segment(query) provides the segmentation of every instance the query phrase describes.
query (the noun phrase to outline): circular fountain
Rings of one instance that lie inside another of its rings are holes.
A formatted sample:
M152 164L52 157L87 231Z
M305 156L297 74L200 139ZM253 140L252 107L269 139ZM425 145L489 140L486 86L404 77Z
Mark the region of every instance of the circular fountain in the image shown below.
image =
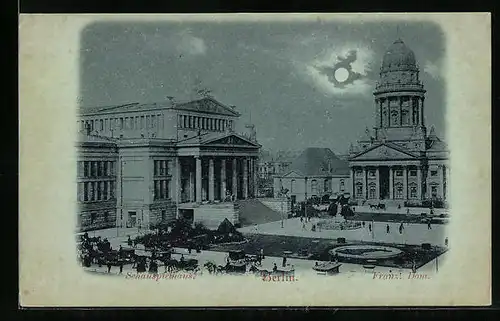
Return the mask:
M359 259L371 260L392 258L397 256L404 252L396 248L387 246L369 245L347 245L345 246L338 247L328 251L332 255L340 258Z

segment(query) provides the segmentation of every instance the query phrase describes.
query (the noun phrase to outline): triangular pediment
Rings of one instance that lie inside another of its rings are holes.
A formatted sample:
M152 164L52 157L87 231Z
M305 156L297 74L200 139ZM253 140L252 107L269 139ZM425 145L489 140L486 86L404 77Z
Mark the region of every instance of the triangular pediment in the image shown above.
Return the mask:
M385 144L382 144L377 146L370 148L358 154L351 158L351 162L353 160L359 161L366 160L395 160L410 159L414 159L417 157L409 152L404 151Z
M233 134L220 138L218 138L208 141L205 142L201 145L206 146L231 146L252 147L260 147L259 145L243 137Z
M214 99L210 97L206 97L201 99L189 102L175 105L177 109L181 109L195 111L199 112L208 113L218 114L230 116L240 116L233 108L226 106Z
M294 178L303 177L303 176L300 172L292 170L293 171L288 172L287 174L282 177L284 178Z

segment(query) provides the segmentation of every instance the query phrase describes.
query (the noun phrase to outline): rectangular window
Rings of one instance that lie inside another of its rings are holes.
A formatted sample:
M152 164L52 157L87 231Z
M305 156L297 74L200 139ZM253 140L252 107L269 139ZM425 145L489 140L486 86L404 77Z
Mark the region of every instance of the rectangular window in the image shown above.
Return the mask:
M87 202L89 199L89 183L87 182L84 183L83 201Z
M375 177L376 175L376 171L374 170L369 170L368 174L369 172L369 177Z
M124 129L124 118L120 118L120 123L119 127L120 125L119 129L122 130Z
M403 176L403 171L401 170L396 170L396 176Z
M149 115L146 115L146 127L147 129L151 128L151 119Z
M95 182L90 182L92 183L89 183L90 190L89 197L89 201L94 201L95 199Z
M94 224L96 219L97 213L95 212L91 212L90 223L90 224Z
M196 117L197 121L196 129L197 128L201 128L201 118L200 117Z
M156 119L155 115L152 115L151 118L151 128L156 128Z
M97 175L97 163L96 161L92 161L91 164L91 177L96 177Z
M433 198L437 197L437 186L433 185L432 187L431 185L431 195Z
M437 176L437 172L438 174L437 170L431 170L431 176Z
M417 176L417 171L415 170L410 170L410 176L413 177Z
M102 183L98 182L96 184L97 193L95 194L97 194L96 199L98 201L102 200L102 193L101 184Z
M114 176L115 175L114 162L109 162L109 170L110 176Z
M110 195L110 199L114 199L115 197L115 192L114 187L115 189L115 183L112 181L110 181L109 184Z
M145 123L145 117L143 116L141 116L140 121L140 129L144 129Z
M183 122L184 126L182 127L187 128L188 128L188 119L185 115L181 117L183 117Z
M104 129L104 122L101 118L100 123L100 130L103 131Z
M109 199L108 188L108 182L106 181L104 182L103 183L103 200L107 200Z

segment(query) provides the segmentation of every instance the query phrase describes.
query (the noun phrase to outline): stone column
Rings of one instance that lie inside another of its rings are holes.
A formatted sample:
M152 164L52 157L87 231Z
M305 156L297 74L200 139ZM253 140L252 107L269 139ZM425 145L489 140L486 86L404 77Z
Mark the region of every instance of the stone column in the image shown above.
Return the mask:
M376 167L376 199L379 200L380 198L380 180L379 171L379 167Z
M215 187L214 167L214 161L211 157L211 159L209 159L209 175L208 180L209 184L208 188L209 198L210 201L214 201Z
M248 198L248 160L249 159L245 158L243 160L243 198L246 199Z
M443 183L444 185L444 179L443 174L444 166L440 165L438 165L438 169L439 187L438 194L440 198L444 199L444 188Z
M175 170L174 177L175 181L173 185L174 190L172 191L174 200L175 201L177 205L181 203L181 193L182 185L181 187L182 182L181 178L182 172L182 164L180 158L181 157L176 157L175 160ZM178 218L178 210L176 210L176 218Z
M232 193L237 200L237 186L238 188L237 179L238 181L237 172L237 159L235 158L233 158L232 165Z
M402 115L402 108L403 98L401 95L398 100L399 100L399 115L398 126L402 126L402 118L403 120Z
M408 199L408 192L407 175L407 167L405 166L404 165L402 169L403 171L403 199Z
M221 173L220 172L221 186L221 193L220 191L221 196L221 200L225 200L224 199L226 195L226 160L224 159L221 160L221 165L220 169Z
M424 110L424 102L425 98L423 96L421 99L421 122L422 126L425 126L424 115L425 115Z
M356 190L355 192L354 175L354 167L350 167L350 176L351 194L354 200L354 197L355 199L357 195L355 194Z
M253 186L253 196L255 199L258 195L258 180L257 182L258 176L258 163L257 158L254 157L253 160L253 170L252 174Z
M195 200L195 174L192 169L192 164L190 164L189 169L190 169L189 174L189 192L190 202L194 202Z
M422 184L421 167L419 166L417 166L417 196L418 200L421 200L422 198Z
M367 184L367 171L366 167L363 167L363 186L362 184L363 190L363 199L367 199L367 191L368 193Z
M389 199L393 199L394 198L393 185L393 180L394 182L393 175L393 169L390 165L389 170Z
M201 157L197 156L196 158L195 156L196 162L196 202L199 203L202 201L202 161Z

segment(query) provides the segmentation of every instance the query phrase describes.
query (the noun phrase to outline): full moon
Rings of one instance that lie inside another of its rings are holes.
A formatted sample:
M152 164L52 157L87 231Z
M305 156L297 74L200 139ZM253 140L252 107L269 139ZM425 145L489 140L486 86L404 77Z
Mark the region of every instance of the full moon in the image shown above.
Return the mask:
M334 76L337 81L341 83L347 80L349 76L349 71L345 68L339 68L335 70Z

